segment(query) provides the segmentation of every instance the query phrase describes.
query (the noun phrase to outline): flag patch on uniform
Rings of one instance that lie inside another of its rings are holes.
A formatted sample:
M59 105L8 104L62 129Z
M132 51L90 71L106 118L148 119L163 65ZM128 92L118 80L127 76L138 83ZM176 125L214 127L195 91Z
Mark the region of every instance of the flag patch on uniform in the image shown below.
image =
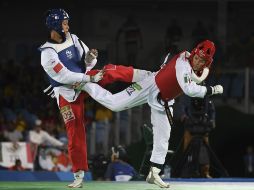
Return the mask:
M63 67L62 64L59 63L57 64L53 67L53 70L57 73L59 73Z

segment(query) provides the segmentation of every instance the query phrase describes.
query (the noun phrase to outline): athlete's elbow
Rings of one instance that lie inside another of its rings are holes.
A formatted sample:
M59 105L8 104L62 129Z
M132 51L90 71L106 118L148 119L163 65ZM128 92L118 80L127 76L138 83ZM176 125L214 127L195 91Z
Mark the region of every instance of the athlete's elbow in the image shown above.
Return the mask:
M194 91L190 88L186 88L184 91L185 94L190 97L195 97L195 94L197 93L193 92Z

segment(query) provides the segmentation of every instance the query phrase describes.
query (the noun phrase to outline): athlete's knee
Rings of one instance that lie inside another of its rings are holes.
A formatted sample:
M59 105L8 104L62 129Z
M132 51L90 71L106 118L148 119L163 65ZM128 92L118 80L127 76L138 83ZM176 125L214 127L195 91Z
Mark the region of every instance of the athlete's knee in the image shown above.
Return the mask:
M162 142L164 143L160 143L157 147L157 151L161 153L163 153L167 152L168 148L168 142Z
M134 69L133 71L133 75L132 82L138 82L150 76L151 74L152 76L152 72L150 71L142 70L138 69Z

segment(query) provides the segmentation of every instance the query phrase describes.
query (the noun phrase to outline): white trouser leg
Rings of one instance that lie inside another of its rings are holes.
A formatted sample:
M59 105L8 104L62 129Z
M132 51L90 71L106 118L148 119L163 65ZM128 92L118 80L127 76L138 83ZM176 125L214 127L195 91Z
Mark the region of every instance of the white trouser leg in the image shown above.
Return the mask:
M150 76L153 74L151 71L136 69L134 69L133 74L132 82L137 82L141 81Z
M87 83L83 86L82 90L86 91L91 97L104 106L113 111L120 111L128 109L142 104L147 103L147 98L149 93L149 89L152 87L154 80L153 81L150 77L146 77L148 78L140 82L136 83L133 84L124 90L118 93L114 94L108 91L97 84L93 83Z
M153 147L152 154L150 160L152 162L159 164L164 164L168 149L168 142L170 137L171 127L170 125L165 111L159 111L155 109L151 108L151 122L153 126ZM172 108L170 108L171 114L172 112Z

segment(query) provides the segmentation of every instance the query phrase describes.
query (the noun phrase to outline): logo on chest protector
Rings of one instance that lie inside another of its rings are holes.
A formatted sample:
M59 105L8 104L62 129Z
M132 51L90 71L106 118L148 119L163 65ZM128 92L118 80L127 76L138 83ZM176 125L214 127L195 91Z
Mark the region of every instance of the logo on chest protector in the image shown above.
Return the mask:
M138 91L142 90L142 88L139 84L135 83L133 84L126 89L126 93L127 92L130 97L132 93L137 90Z
M68 50L65 51L67 52L65 52L67 57L70 59L73 57L72 52Z

